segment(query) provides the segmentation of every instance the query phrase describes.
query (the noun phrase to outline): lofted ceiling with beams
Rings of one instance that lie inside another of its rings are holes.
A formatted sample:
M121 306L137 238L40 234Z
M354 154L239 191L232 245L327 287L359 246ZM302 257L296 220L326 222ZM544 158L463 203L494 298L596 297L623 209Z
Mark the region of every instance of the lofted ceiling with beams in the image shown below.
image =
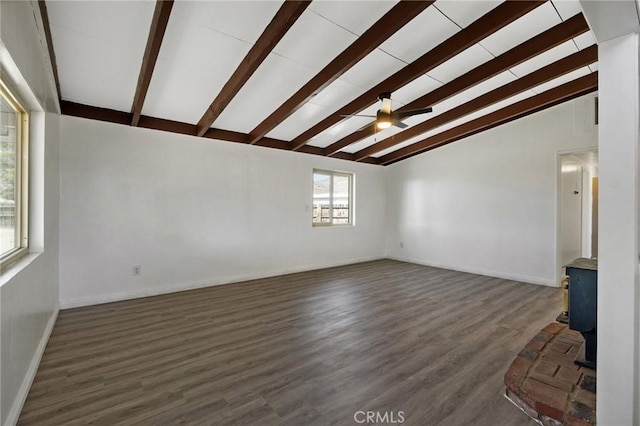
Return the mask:
M235 142L387 165L597 90L597 47L576 0L514 1L481 0L393 1L152 1L39 1L59 89L63 114ZM432 107L434 112L403 119L408 128L377 129L372 118L351 115L375 115L380 106L377 95L391 91L393 111Z

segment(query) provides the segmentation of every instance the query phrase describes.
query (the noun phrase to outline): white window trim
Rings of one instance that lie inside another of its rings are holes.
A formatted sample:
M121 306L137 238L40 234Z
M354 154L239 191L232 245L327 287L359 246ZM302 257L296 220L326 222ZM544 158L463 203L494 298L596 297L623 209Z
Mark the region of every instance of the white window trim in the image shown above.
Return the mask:
M4 254L0 259L0 270L3 271L12 266L22 257L28 253L29 246L28 231L29 207L28 203L29 199L29 113L24 107L24 103L15 95L16 91L11 89L4 81L0 81L0 91L20 114L20 125L18 129L18 159L16 167L17 169L18 187L16 204L18 211L16 218L17 237L19 241L19 245L12 250Z
M346 227L355 226L355 215L354 192L354 188L355 174L350 172L345 172L320 169L313 169L312 174L312 208L314 204L313 201L314 186L313 175L318 174L324 174L330 176L330 184L329 209L331 221L326 223L320 222L313 222L313 215L312 213L311 222L313 227ZM349 178L348 198L349 210L349 214L348 223L334 224L333 221L333 196L334 198L333 190L334 186L333 184L335 176L345 177Z

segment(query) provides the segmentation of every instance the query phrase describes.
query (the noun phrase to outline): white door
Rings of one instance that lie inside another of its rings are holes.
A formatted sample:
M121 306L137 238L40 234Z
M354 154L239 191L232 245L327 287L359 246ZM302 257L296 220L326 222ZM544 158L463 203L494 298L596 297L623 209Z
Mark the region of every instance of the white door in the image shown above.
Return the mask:
M562 266L581 256L582 248L582 167L575 164L564 164L563 161L561 176L561 195L560 199L561 205L561 256Z

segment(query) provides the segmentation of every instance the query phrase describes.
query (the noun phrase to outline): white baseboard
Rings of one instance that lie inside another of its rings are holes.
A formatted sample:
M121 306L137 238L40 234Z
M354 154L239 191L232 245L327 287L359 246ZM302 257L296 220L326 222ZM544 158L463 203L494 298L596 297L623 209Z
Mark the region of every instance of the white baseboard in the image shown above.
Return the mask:
M492 277L533 284L554 287L559 287L560 283L556 283L554 279L547 279L539 277L533 277L524 275L514 274L479 268L468 267L459 265L447 264L420 259L412 258L405 258L393 256L388 256L389 259L412 263L445 269Z
M207 287L230 284L247 281L321 269L383 259L386 257L381 255L379 256L351 259L347 261L287 268L283 268L260 274L252 274L240 275L218 279L212 279L188 282L166 286L156 287L133 291L94 296L74 299L59 300L60 309L67 309L79 307L95 305L120 301L154 296L171 293Z
M560 286L554 280L515 274L503 273L498 271L432 262L413 258L404 258L392 256L378 256L352 259L347 261L287 268L283 268L265 273L240 275L218 279L212 279L180 283L173 285L149 288L140 290L116 293L73 299L60 300L60 309L68 309L147 297L207 287L229 284L289 274L302 272L382 259L386 258L423 265L500 278L527 283L556 287Z
M4 426L14 426L17 422L23 406L25 402L32 384L35 377L41 360L58 315L59 309L57 307L50 317L46 326L42 337L34 354L22 384L15 398L8 415Z

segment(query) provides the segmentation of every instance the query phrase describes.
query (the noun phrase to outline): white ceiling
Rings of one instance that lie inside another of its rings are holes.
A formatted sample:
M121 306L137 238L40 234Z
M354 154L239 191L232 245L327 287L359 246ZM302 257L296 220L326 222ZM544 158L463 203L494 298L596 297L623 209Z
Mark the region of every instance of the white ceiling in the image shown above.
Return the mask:
M196 124L280 7L282 1L175 1L143 110L143 115ZM47 2L63 100L130 112L156 1L52 1ZM214 123L212 127L248 133L394 6L395 1L338 1L314 0ZM500 1L438 0L266 135L285 140L292 139L498 6ZM552 0L537 8L393 93L395 109L431 91L580 12L578 0ZM594 37L588 32L436 105L432 114L409 118L404 123L415 125L578 51L594 44ZM434 130L376 155L380 156L433 134L596 70L594 64ZM309 145L325 147L371 122L369 118L353 117L344 120L311 139ZM394 127L343 149L347 152L356 152L399 131ZM360 113L374 115L378 107L376 99L371 99L371 106Z
M47 3L51 30L55 50L61 90L64 99L94 106L99 106L124 111L130 111L135 92L142 59L144 53L155 3L151 1L125 2L106 2L59 1Z

